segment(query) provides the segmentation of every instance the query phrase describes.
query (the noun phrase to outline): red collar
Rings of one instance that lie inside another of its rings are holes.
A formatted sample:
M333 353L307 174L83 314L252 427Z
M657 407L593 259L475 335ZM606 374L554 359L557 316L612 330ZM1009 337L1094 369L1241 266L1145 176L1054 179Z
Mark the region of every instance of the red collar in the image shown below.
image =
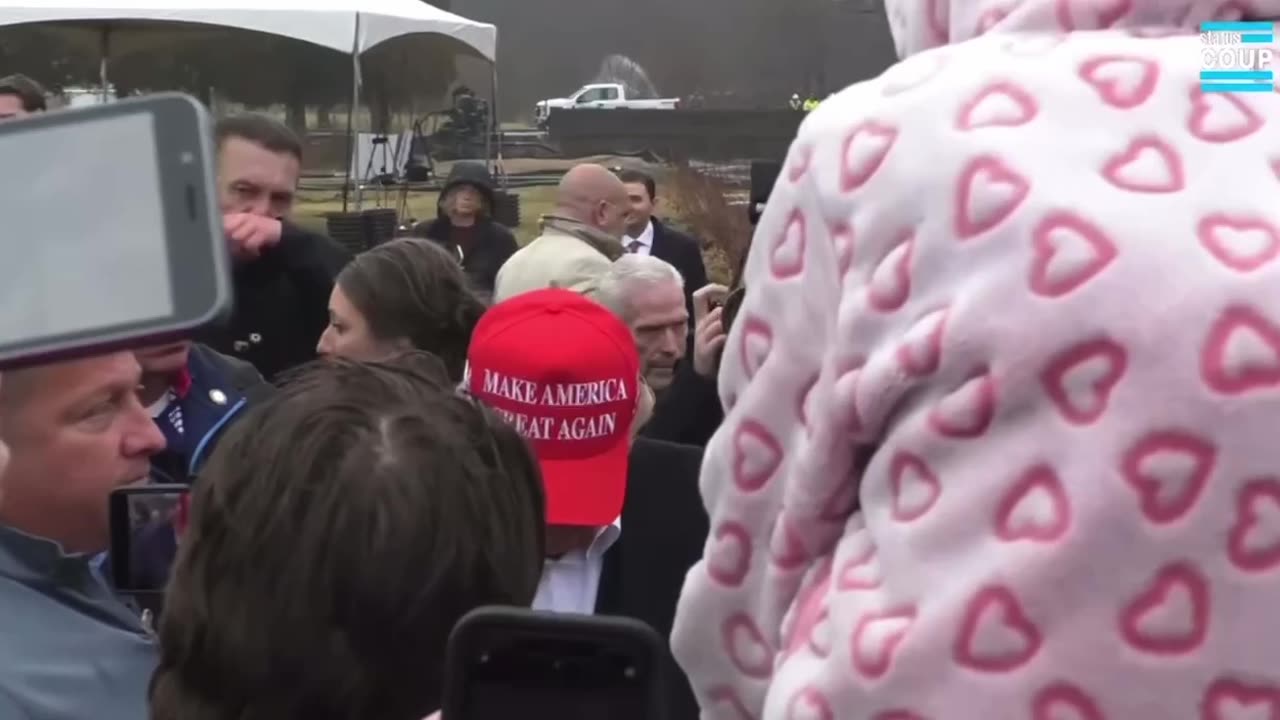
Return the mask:
M179 498L176 516L174 519L174 526L178 537L180 538L184 535L189 523L190 509L190 495L184 492Z
M171 385L171 389L178 399L185 399L192 387L192 378L189 369L185 367L175 374Z

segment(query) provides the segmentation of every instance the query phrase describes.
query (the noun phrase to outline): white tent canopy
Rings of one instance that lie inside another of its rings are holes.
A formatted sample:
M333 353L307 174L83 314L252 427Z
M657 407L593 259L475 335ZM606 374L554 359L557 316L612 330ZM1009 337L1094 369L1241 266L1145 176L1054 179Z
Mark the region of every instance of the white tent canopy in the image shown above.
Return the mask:
M492 63L496 56L496 28L492 25L473 21L439 9L418 0L197 0L184 7L177 7L175 0L32 0L25 2L0 0L0 26L57 22L95 25L137 22L183 23L242 29L293 38L345 53L361 53L396 37L422 33L436 34L451 37L465 44Z
M351 102L348 113L348 139L352 143L353 117L361 96L361 54L384 43L403 36L432 35L450 38L487 60L494 68L494 90L496 94L496 26L471 20L437 8L419 0L78 0L0 0L0 27L34 24L68 26L73 29L88 28L99 41L101 54L100 83L105 100L109 86L108 71L109 57L132 45L136 49L163 38L169 42L181 42L182 33L211 28L251 31L295 39L352 56L353 72ZM346 178L352 180L354 153L349 150ZM349 184L344 185L343 204L346 210Z

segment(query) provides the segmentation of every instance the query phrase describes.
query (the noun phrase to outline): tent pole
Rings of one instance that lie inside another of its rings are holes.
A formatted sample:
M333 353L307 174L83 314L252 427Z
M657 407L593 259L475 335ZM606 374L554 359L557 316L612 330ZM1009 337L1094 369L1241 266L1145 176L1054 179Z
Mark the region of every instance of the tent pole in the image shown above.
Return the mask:
M506 185L505 172L503 162L503 137L498 109L498 74L497 47L495 41L494 58L491 64L491 91L490 114L491 124L489 136L486 142L486 148L487 162L493 163L492 176L498 179L504 189ZM496 162L494 160L495 154L492 148L492 141L495 136L497 137Z
M356 13L352 50L352 91L346 126L346 164L343 189L343 213L348 212L348 205L353 175L355 145L354 138L354 116L359 104L361 79L360 58L360 47L361 17L360 13Z
M350 159L355 195L355 208L358 212L363 206L364 178L360 176L362 171L355 163L355 158ZM361 103L363 81L362 72L362 65L360 55L356 54L354 58L354 71L357 78L357 83L354 90L353 114ZM351 141L355 143L357 151L360 147L358 141L358 127L351 137ZM372 145L369 150L372 154Z

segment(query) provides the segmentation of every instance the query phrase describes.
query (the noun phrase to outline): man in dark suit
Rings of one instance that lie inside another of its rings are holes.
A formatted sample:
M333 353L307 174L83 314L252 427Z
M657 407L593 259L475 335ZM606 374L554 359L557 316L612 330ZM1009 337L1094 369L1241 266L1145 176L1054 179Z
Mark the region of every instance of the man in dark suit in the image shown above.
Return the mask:
M539 461L546 497L546 559L532 609L561 613L622 615L650 624L662 637L669 637L677 601L685 575L702 554L709 524L697 490L702 450L633 438L652 411L653 396L640 381L640 359L632 331L603 305L568 290L549 289L525 293L491 307L474 330L468 356L469 375L465 383L470 395L506 418L526 437ZM697 720L698 714L692 691L669 653L665 651L669 690L665 702L670 720Z
M636 438L630 453L627 488L620 526L624 529L605 553L595 608L597 614L626 616L648 623L663 639L670 638L677 602L688 570L700 559L709 530L708 519L699 494L698 481L703 449L642 438ZM698 720L698 706L685 677L664 645L668 675L668 720Z
M622 243L628 252L657 257L669 263L679 270L683 278L687 310L692 324L694 313L692 294L708 283L707 272L699 243L694 239L664 223L654 216L656 202L656 183L652 177L640 171L627 169L619 172L619 177L626 187L630 205L627 231Z

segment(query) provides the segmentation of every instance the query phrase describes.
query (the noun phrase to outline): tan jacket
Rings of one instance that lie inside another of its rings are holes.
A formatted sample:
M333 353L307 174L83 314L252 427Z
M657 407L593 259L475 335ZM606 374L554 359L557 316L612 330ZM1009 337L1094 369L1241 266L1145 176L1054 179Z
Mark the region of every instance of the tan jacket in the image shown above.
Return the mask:
M593 294L597 288L599 279L624 252L621 241L581 222L560 216L548 215L542 219L542 234L508 259L497 274L493 301L496 303L522 293L545 288L564 288L587 295Z

